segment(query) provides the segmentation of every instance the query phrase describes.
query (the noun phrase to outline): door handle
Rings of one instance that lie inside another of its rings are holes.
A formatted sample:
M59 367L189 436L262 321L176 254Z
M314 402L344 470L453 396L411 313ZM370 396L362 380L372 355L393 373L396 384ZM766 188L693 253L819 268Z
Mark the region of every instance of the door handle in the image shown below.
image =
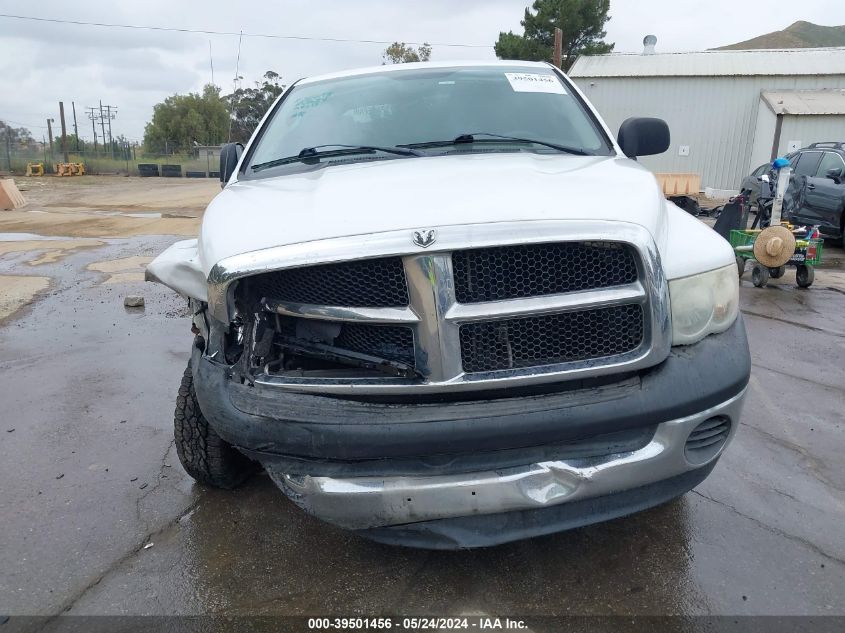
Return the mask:
M813 184L808 184L807 187L808 189L813 190L817 187Z

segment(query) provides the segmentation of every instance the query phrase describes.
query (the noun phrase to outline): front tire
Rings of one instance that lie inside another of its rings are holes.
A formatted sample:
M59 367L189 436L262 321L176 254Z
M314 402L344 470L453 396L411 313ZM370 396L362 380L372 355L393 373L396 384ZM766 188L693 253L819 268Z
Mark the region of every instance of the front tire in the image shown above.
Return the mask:
M176 448L179 459L186 472L200 484L226 489L233 489L247 479L256 469L255 464L220 437L207 421L201 411L196 397L190 361L182 378L177 398L174 416L174 428Z

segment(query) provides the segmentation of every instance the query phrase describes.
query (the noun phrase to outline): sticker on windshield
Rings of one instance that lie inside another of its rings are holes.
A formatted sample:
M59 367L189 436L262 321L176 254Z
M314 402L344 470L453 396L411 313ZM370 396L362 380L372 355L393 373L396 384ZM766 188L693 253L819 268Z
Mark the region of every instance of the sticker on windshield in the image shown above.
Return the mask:
M329 91L314 96L302 98L295 102L294 111L291 118L303 117L308 111L325 103L332 94L333 93Z
M505 73L506 76L512 88L516 92L529 92L542 93L567 94L562 84L555 76L551 75L532 73Z

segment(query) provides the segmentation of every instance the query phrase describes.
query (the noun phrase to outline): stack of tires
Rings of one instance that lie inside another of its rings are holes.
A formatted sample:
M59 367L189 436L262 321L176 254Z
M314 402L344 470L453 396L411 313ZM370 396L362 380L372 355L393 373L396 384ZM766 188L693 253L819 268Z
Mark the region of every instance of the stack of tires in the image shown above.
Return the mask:
M159 177L159 164L138 164L138 169L140 177Z

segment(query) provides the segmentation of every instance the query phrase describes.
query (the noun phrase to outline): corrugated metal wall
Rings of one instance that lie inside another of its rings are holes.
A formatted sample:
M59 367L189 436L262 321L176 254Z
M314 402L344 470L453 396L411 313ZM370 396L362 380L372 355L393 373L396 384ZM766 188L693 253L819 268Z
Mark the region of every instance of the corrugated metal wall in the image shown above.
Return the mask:
M623 120L631 116L655 116L666 120L672 133L672 145L666 154L639 159L643 165L656 172L688 172L701 174L702 186L723 189L736 189L742 177L754 167L750 163L761 90L778 90L828 88L845 88L845 75L826 76L676 77L641 77L599 78L579 77L573 79L599 111L612 130L616 131ZM690 146L689 156L679 156L679 146Z
M791 140L800 141L803 147L815 142L833 141L845 142L845 115L807 115L795 116L785 115L782 128L779 155L787 153L787 145Z

